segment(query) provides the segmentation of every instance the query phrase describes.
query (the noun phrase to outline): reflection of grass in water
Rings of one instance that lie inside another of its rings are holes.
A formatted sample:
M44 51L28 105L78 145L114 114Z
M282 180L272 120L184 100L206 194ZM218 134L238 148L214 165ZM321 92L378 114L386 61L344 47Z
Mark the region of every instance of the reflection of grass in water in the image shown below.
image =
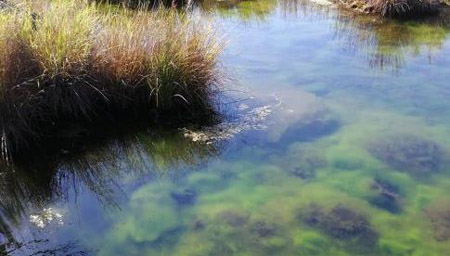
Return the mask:
M336 17L335 29L338 36L346 39L349 49L360 52L368 59L370 67L376 68L397 70L406 64L407 58L422 55L432 58L432 54L439 51L449 32L448 25L449 25L448 12L440 16L423 20L409 22L384 19L370 15L357 15L347 10L341 9L333 10L328 6L323 6L302 0L270 0L266 1L256 0L234 0L217 2L205 0L200 5L207 10L217 9L219 14L228 17L236 17L244 21L257 20L263 20L272 13L276 12L277 8L284 14L299 15L305 17L312 16L317 19L321 16L328 17Z
M279 7L283 15L294 15L298 14L302 16L317 16L322 13L328 13L329 9L325 6L315 4L308 0L226 0L222 1L204 0L199 2L200 7L207 11L215 10L220 15L227 17L236 17L243 21L250 21L253 19L262 21Z
M446 26L439 25L441 20L431 20L425 21L405 22L375 18L371 16L356 16L345 11L340 12L336 28L337 34L348 39L350 43L349 47L359 51L364 51L364 55L368 56L370 66L383 69L387 67L395 70L403 66L407 57L425 54L430 58L432 53L440 50L444 41L447 37L449 30Z
M0 192L0 242L3 236L12 249L21 249L21 244L15 244L14 232L18 226L24 223L33 211L39 211L56 201L65 200L70 193L76 193L85 189L105 207L110 208L115 207L122 196L121 189L126 189L127 185L136 183L136 179L142 177L166 175L166 170L182 168L189 169L206 161L209 157L218 153L216 146L194 143L178 132L167 132L158 136L142 132L135 137L127 136L111 140L93 143L87 152L75 153L53 162L38 162L22 168L17 167L13 170L9 170L3 167L0 172L0 184L3 188ZM158 208L161 214L156 215L155 219L165 218L164 223L171 218L164 206L157 204L150 205L147 201L139 207ZM153 228L157 234L165 228L158 230L154 227ZM139 199L143 196L134 195Z
M213 10L217 10L217 13L225 17L237 17L242 20L247 20L254 19L263 20L267 16L274 10L277 5L277 0L233 0L217 1L205 0L200 2L200 6L205 10L209 11Z

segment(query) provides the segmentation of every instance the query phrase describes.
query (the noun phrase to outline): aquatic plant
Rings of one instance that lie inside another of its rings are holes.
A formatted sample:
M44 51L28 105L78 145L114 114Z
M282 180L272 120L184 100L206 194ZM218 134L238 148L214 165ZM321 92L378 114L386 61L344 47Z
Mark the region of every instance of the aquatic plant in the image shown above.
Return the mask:
M297 214L297 219L306 225L317 228L332 237L344 241L354 242L363 249L370 249L374 248L378 239L378 235L370 225L369 221L367 220L365 216L347 207L340 205L335 206L331 210L327 210L316 204L311 204L302 209L301 208Z
M263 238L270 237L274 235L276 231L276 227L275 224L264 221L258 221L254 223L253 223L251 227L252 232L256 233L258 236Z
M274 159L278 165L292 175L306 181L314 179L316 175L316 170L321 168L326 167L327 163L325 158L322 152L314 148L310 145L306 145L302 144L301 146L295 146L291 147L289 151L282 156L281 159Z
M21 10L0 12L0 120L2 157L6 159L25 148L32 147L45 138L52 137L60 122L82 120L90 122L100 119L114 120L121 115L132 116L136 119L147 119L161 122L189 120L200 122L213 112L210 99L214 87L219 81L216 62L220 48L209 26L205 23L174 11L160 9L150 12L142 10L130 11L126 10L112 11L99 6L78 1L42 1L29 3L25 0L15 0L20 2Z
M247 222L249 218L250 217L248 213L242 211L232 210L228 210L221 212L219 215L220 219L224 221L227 224L232 227L240 227L247 223Z
M450 240L450 206L449 202L443 201L438 201L428 206L425 210L425 214L430 222L433 229L434 237L438 242L446 241Z
M371 143L368 147L369 152L375 157L394 169L409 173L415 176L426 176L436 172L440 171L443 165L444 157L444 151L438 144L430 140L408 135L400 135L381 139L380 139Z

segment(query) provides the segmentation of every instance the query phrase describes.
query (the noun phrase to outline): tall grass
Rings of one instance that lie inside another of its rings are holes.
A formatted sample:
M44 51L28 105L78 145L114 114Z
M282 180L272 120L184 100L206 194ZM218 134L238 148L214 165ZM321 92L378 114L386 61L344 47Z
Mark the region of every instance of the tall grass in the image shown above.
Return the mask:
M211 112L210 97L212 89L220 82L216 62L220 47L210 26L199 19L170 10L159 9L154 11L109 9L86 1L44 0L35 2L24 0L14 0L15 10L0 12L0 120L2 157L7 159L15 152L35 144L41 139L50 136L49 132L62 120L93 120L118 113L151 114L155 117L170 119L194 118Z

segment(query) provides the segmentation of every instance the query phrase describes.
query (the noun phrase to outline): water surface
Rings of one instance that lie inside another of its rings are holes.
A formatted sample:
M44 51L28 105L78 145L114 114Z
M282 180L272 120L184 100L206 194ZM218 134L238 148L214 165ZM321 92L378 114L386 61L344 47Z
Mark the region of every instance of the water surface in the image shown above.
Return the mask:
M317 3L291 0L225 1L204 1L198 8L211 17L228 42L220 64L233 79L224 92L227 96L220 106L227 115L220 125L199 129L189 128L171 131L145 131L106 141L81 153L25 171L5 169L0 175L0 243L4 244L0 249L13 255L331 255L448 255L450 251L450 100L450 30L443 19L412 22L400 22L355 16L323 1Z

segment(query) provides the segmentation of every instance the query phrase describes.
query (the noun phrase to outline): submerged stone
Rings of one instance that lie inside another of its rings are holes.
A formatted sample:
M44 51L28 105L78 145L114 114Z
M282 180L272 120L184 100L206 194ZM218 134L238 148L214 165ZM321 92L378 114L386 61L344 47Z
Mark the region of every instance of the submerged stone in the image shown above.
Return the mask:
M400 171L406 172L416 176L422 176L437 172L442 168L443 156L443 151L439 145L435 142L418 137L402 135L402 136L393 137L384 139L371 143L368 148L369 152L375 157L389 166Z
M306 142L313 141L322 137L332 134L338 130L340 126L340 122L335 119L327 117L322 118L316 118L309 120L302 120L298 123L294 124L288 129L283 134L279 141L280 144L288 144L293 141L302 142Z
M297 215L298 220L307 225L320 230L324 233L336 239L346 241L354 241L360 246L370 248L374 247L378 239L378 234L373 230L365 216L347 207L338 205L327 211L320 206L315 204L312 204L307 207L300 210Z
M171 198L176 202L178 206L190 206L195 204L197 199L197 192L194 190L190 189L186 189L180 192L172 192L171 194Z
M392 213L399 213L401 210L400 201L399 203L400 198L399 189L394 185L388 181L376 178L371 182L371 189L377 192L376 196L369 199L369 202L373 205L377 207L385 210Z

